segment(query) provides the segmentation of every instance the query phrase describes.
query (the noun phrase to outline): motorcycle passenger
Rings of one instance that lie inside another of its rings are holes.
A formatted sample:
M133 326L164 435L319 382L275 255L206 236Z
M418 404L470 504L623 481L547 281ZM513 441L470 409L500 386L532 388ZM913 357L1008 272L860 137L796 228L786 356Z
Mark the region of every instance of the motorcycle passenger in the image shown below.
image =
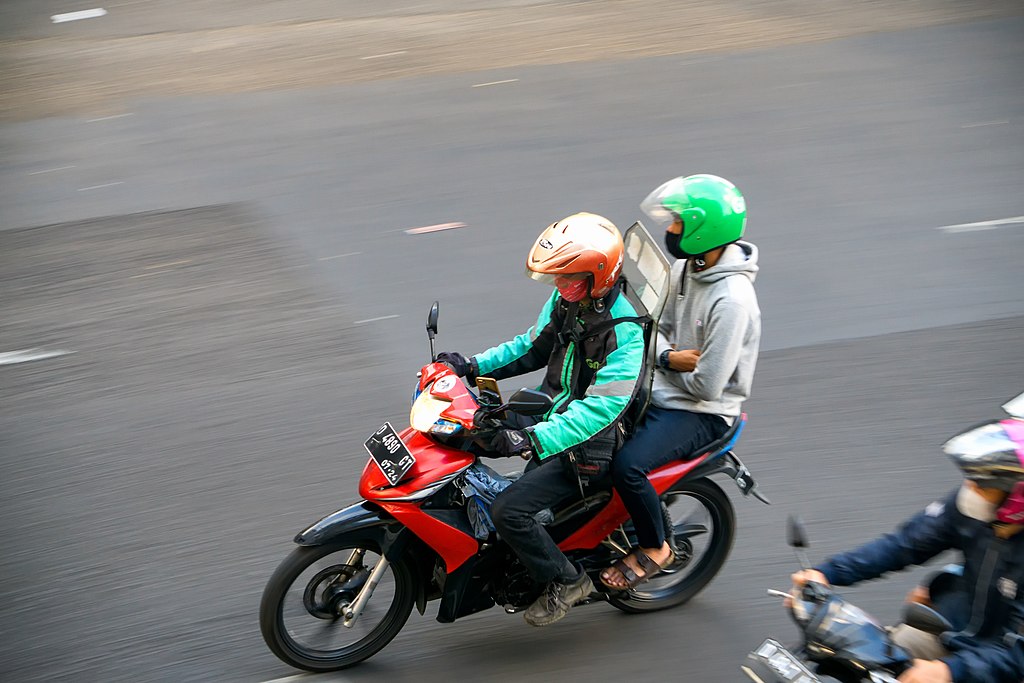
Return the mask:
M665 239L668 252L679 260L672 266L669 297L659 322L657 340L658 362L653 383L651 404L636 431L617 454L612 465L613 482L634 524L638 548L603 572L600 579L606 586L618 590L631 589L659 573L676 559L668 542L660 498L646 476L651 470L692 455L695 450L721 437L741 413L741 404L749 395L760 342L760 312L753 285L758 268L758 250L752 243L741 241L746 223L745 198L731 182L717 176L702 174L673 179L656 188L640 206L655 221L668 223Z
M926 601L949 621L954 630L937 637L903 624L894 629L892 638L915 658L913 666L897 679L903 683L1020 683L1024 678L1024 532L1024 452L1018 449L992 451L980 456L969 449L950 449L957 439L949 441L946 450L964 473L963 485L902 524L894 533L887 534L854 550L834 556L816 568L793 574L794 591L809 581L840 586L850 585L925 562L948 549L960 550L964 559L963 575L948 582L942 595L913 595L919 601Z
M499 430L490 446L504 456L532 455L535 459L522 476L496 497L491 511L495 527L538 583L546 586L543 594L524 612L525 621L534 626L545 626L563 618L574 604L587 597L595 588L586 573L569 561L534 515L582 494L581 487L606 476L620 433L619 425L638 388L645 354L644 332L637 313L618 287L624 253L623 238L613 222L591 213L577 213L551 225L536 239L527 259L527 276L556 287L533 327L513 339L469 358L448 351L438 355L438 360L449 364L457 374L471 378L485 375L500 380L547 367L540 389L555 401L549 413L534 425Z

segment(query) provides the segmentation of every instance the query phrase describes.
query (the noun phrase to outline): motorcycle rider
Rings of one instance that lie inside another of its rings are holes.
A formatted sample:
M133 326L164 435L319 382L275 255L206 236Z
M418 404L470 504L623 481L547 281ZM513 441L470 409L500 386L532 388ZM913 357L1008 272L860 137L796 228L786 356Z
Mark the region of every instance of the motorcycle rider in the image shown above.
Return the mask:
M666 540L667 533L659 497L646 475L652 470L688 456L697 449L720 438L740 414L742 403L749 394L760 341L760 313L753 284L758 268L758 250L752 243L741 241L746 223L746 205L741 192L729 181L714 175L701 174L671 179L657 188L641 203L641 208L656 222L669 222L665 236L667 251L678 259L671 270L669 298L658 325L657 347L658 357L650 404L641 424L615 457L612 466L613 482L633 522L639 547L601 574L602 583L613 589L627 590L649 579L673 562L675 553Z
M523 455L535 458L523 475L496 497L491 510L495 527L538 583L545 585L544 593L523 613L527 623L541 627L562 619L573 605L588 596L595 588L586 573L569 561L534 515L581 494L582 487L607 475L611 459L620 439L620 421L638 388L644 360L645 342L641 318L617 286L624 258L623 238L614 224L604 217L580 212L550 225L536 240L527 258L527 276L556 286L535 323L526 333L467 359L459 353L443 352L437 356L464 377L488 376L500 380L547 367L540 389L555 400L550 412L534 425L499 430L491 443L492 449L506 456Z
M893 532L855 549L832 557L815 569L801 571L792 576L795 591L809 581L842 586L850 585L925 562L949 548L962 551L964 558L963 574L940 596L928 596L933 607L951 623L954 630L937 637L903 624L893 630L893 639L914 657L914 665L897 679L903 683L1019 683L1024 680L1024 535L1024 455L1019 447L998 451L990 450L982 455L955 445L960 436L948 442L945 449L966 477L959 489L932 503Z

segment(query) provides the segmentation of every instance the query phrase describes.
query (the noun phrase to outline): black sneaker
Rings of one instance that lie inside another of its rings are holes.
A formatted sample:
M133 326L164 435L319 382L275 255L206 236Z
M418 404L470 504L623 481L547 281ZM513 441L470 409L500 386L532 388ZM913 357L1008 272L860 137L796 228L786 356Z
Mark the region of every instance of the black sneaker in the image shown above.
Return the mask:
M566 584L551 582L542 594L524 613L524 618L527 623L533 626L546 626L556 622L565 617L572 606L589 596L595 590L592 581L586 573L582 572L581 577L572 583Z

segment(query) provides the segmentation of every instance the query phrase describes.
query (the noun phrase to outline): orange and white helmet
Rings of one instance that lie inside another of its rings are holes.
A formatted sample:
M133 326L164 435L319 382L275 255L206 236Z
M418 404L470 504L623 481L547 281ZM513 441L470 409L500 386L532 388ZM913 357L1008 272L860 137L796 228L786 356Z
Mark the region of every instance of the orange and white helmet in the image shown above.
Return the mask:
M588 274L589 297L599 299L609 292L621 274L624 251L622 235L614 224L603 216L582 212L567 217L551 225L538 237L527 258L527 275L533 279L555 285L563 292L563 283L573 275Z

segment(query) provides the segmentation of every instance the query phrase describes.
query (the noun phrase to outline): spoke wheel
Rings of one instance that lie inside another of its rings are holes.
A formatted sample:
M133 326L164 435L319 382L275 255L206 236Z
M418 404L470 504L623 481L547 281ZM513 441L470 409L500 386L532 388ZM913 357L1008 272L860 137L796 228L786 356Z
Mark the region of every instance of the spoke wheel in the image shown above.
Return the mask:
M735 534L735 512L728 497L717 484L706 479L683 482L662 497L671 525L670 542L675 550L678 559L665 570L650 580L640 584L633 590L612 594L609 599L612 605L626 612L647 612L668 608L687 602L700 592L722 568L731 550Z
M317 672L342 669L367 659L385 647L399 632L409 617L415 598L414 576L408 563L403 557L389 564L360 615L347 626L343 623L346 610L353 604L380 558L379 543L370 539L342 540L325 546L296 548L280 565L266 586L260 608L260 626L265 641L274 654L294 667Z

